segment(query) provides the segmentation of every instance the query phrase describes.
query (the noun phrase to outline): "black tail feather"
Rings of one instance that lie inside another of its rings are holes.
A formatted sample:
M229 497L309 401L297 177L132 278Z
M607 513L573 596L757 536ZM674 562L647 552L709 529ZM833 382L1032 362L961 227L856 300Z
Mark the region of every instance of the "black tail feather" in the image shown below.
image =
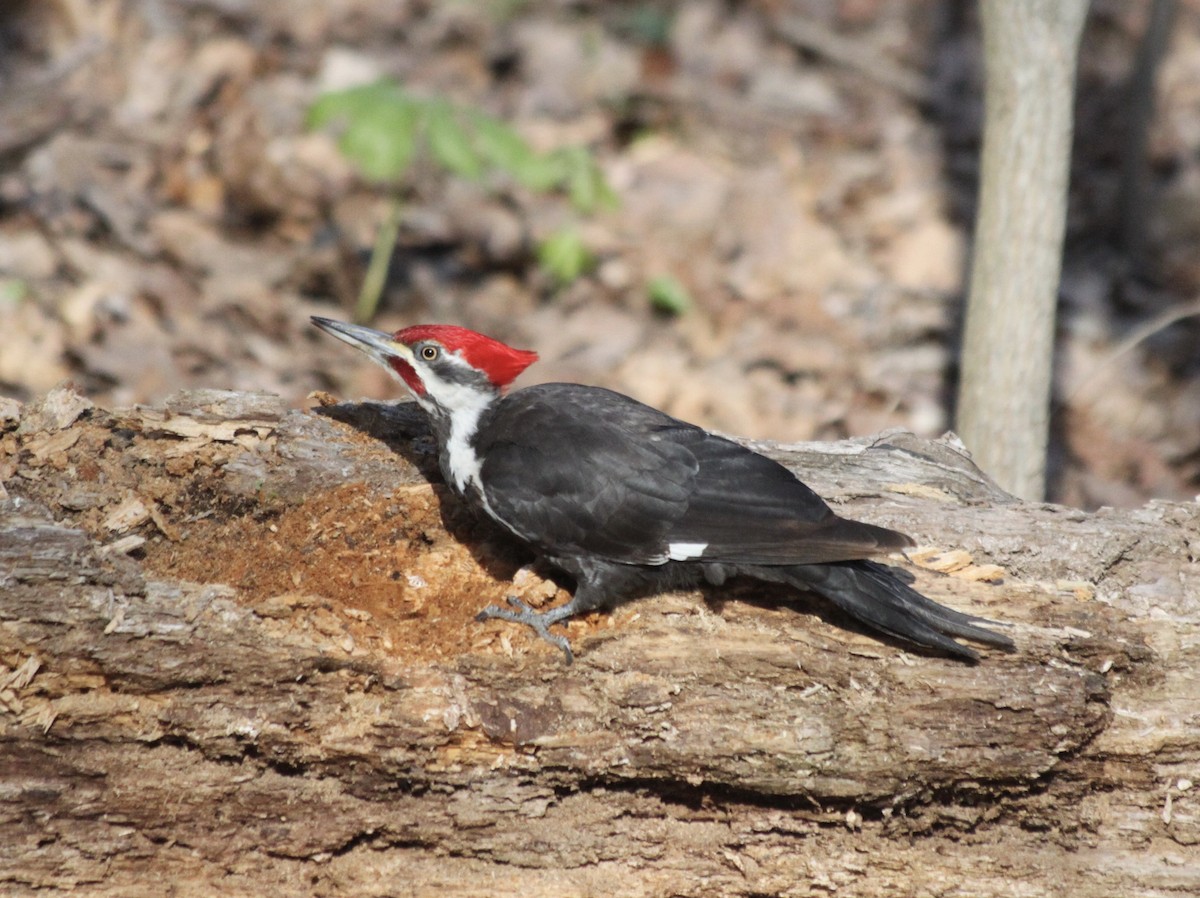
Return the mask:
M797 566L788 569L788 581L796 586L814 591L863 624L892 636L969 660L977 660L979 654L950 637L960 637L1007 650L1015 649L1012 639L979 625L997 626L996 622L948 608L929 599L907 585L884 565L867 561Z

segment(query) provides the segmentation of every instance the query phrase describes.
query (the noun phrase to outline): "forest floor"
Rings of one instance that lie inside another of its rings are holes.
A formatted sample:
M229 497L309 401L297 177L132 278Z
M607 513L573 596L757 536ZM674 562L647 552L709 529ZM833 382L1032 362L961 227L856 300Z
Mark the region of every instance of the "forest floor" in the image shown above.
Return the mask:
M954 4L805 0L784 3L406 2L49 0L5 5L0 24L0 394L26 402L68 378L104 406L155 402L185 387L272 390L297 407L316 389L352 397L397 395L381 371L309 326L310 314L348 318L376 230L388 213L388 192L358 177L328 132L307 128L306 111L324 91L392 76L418 97L440 97L508 122L538 149L587 146L619 199L615 208L584 216L560 196L539 194L502 179L464 180L419 161L405 180L397 255L376 327L436 320L466 324L543 356L522 382L563 379L605 384L725 433L784 441L843 438L898 426L932 437L952 426L957 340L976 184L982 80L978 26ZM1200 487L1200 319L1183 316L1200 290L1200 13L1185 4L1158 72L1142 194L1123 193L1123 163L1131 151L1129 83L1151 4L1096 0L1083 42L1069 228L1061 300L1051 497L1076 506L1137 505L1149 498L1190 498ZM597 259L591 272L558 287L538 267L537 243L567 224L576 227ZM691 308L673 315L654 308L647 285L666 275L687 289Z

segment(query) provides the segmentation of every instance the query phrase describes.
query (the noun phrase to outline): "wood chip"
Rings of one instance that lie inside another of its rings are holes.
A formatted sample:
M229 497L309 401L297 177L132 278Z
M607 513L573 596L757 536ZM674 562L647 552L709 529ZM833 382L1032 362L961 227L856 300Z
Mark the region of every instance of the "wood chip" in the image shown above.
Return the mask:
M949 573L961 570L973 564L973 557L964 550L951 550L945 551L929 548L920 547L906 554L909 560L921 567L943 573Z
M142 536L135 534L129 534L106 545L101 548L101 553L105 555L127 555L132 552L141 547L146 543L146 539Z
M42 433L28 441L25 448L40 462L44 462L50 458L71 448L80 438L82 431L78 429L68 429L50 433Z
M41 663L37 657L31 655L28 659L0 681L0 690L16 690L24 688L30 684L40 669Z
M976 565L972 564L956 572L956 576L976 582L1001 582L1005 579L1006 573L1002 567L993 564L983 565Z
M0 396L0 425L6 425L20 420L23 406L21 402L11 397L6 397Z
M944 502L958 502L957 498L944 490L925 484L906 483L904 484L887 484L883 489L893 493Z
M121 533L134 529L149 520L152 512L138 496L131 494L108 512L103 522L104 528L117 533Z
M291 616L297 609L317 607L324 601L320 596L297 592L277 595L261 603L254 608L255 613L260 617L282 619Z
M75 422L83 413L94 407L94 403L68 386L55 388L48 393L43 400L28 407L22 421L20 431L26 433L36 433L40 431L56 431L65 429Z
M1074 596L1077 601L1090 601L1094 599L1096 594L1095 585L1085 581L1057 580L1055 583L1055 591L1062 593L1068 593Z
M149 509L149 514L157 528L161 532L164 537L173 542L177 542L181 539L181 535L178 529L168 521L157 505L152 504Z
M319 390L310 392L306 397L308 400L316 402L319 407L326 407L338 405L340 401L334 396L326 391Z

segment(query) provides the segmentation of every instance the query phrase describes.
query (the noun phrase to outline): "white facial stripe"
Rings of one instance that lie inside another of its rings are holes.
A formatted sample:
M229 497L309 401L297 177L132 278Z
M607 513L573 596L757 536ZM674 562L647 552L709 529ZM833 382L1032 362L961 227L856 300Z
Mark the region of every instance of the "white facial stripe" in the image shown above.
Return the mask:
M668 556L671 560L678 561L685 561L701 557L708 546L708 543L685 542L676 542L668 544Z

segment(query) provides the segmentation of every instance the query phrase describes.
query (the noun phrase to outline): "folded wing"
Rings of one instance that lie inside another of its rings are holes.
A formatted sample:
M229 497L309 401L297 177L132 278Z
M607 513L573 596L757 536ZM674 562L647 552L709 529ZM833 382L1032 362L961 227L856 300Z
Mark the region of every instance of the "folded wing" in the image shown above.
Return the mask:
M586 553L627 564L659 564L672 560L699 560L738 564L791 565L859 559L912 544L902 533L837 517L823 500L783 466L746 448L603 389L550 383L518 392L501 404L489 430L490 444L478 447L486 461L481 472L486 502L493 515L519 535L550 553Z

